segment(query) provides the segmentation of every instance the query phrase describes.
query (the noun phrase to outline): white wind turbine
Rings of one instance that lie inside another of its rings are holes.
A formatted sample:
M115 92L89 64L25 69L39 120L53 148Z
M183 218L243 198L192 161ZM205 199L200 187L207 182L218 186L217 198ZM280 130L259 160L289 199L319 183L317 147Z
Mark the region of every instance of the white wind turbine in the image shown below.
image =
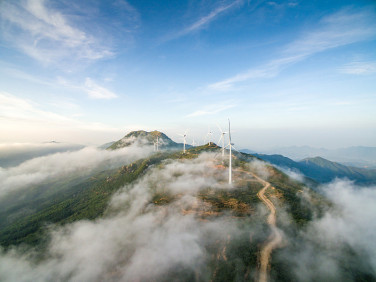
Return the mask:
M192 146L195 147L196 145L196 143L194 139L192 139Z
M221 127L217 124L218 127L221 133L220 139L218 140L218 144L220 144L221 139L222 141L222 159L224 158L225 144L224 146L225 139L224 141L224 136L227 132L222 131Z
M186 138L188 130L187 130L183 133L185 134L178 134L183 137L183 142L184 144L183 149L184 154L186 151L185 146L186 148Z
M234 144L232 143L231 142L231 136L230 125L230 121L228 118L229 124L229 132L228 130L229 136L229 142L227 146L225 147L229 147L229 184L233 183L232 182L232 149Z
M159 141L159 137L158 135L156 140L154 140L154 151L159 151L159 146L161 143Z
M211 145L211 141L213 133L212 132L210 129L210 127L208 127L208 132L205 138L204 142L206 143L206 140L209 140L209 147Z

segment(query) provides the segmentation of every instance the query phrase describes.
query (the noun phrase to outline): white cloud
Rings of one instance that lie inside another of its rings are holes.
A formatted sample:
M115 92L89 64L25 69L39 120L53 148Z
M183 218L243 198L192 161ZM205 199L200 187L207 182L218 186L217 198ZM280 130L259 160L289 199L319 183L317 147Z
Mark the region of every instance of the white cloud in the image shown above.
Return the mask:
M51 154L58 152L75 151L83 148L85 146L74 144L54 142L45 142L43 143L0 143L0 167L9 167L18 165L27 160L33 158Z
M366 75L376 73L376 62L373 61L369 62L356 61L347 64L340 68L339 71L342 73L349 74L362 75Z
M225 110L235 107L236 105L231 102L226 103L226 102L222 103L209 105L202 109L203 110L198 110L191 113L186 116L187 117L194 117L206 115L211 115L216 114Z
M179 37L186 34L197 30L201 28L212 21L218 16L222 13L238 4L242 2L242 1L237 0L227 5L221 5L212 11L207 15L199 19L191 25L183 30L179 33Z
M321 280L340 281L354 281L357 274L351 273L354 269L357 273L367 273L372 276L376 275L376 244L374 239L376 235L376 211L375 207L376 195L376 187L359 187L348 181L338 180L321 187L321 191L332 203L331 207L320 217L310 222L306 228L301 231L297 238L290 238L291 244L275 258L289 266L288 272L294 275L291 280L302 281L317 281Z
M63 86L70 88L79 90L85 92L90 98L97 99L112 99L118 97L116 94L102 86L98 85L93 79L88 77L86 78L84 83L81 85L74 84L61 77L57 77L57 83Z
M0 198L10 192L21 189L26 189L32 186L47 180L56 180L69 175L74 175L78 172L81 176L86 175L102 166L109 168L132 162L137 159L145 157L153 151L151 146L140 146L137 142L132 146L114 151L101 150L96 148L87 147L77 151L71 152L56 153L51 155L39 157L26 161L17 166L0 170Z
M69 141L65 138L75 137L73 135L85 135L90 136L89 132L107 133L122 132L118 129L103 124L92 122L85 122L41 109L37 103L26 99L20 98L5 92L0 92L0 129L3 134L0 137L0 142L11 142L15 140L22 141L41 141L50 140ZM69 140L72 142L83 142L79 140ZM95 145L99 140L92 140ZM33 140L28 140L29 137Z
M64 63L75 60L86 61L91 61L110 57L114 55L114 51L110 44L111 40L107 40L102 36L110 36L109 33L102 32L101 30L85 30L86 25L80 23L92 20L93 15L90 14L85 7L81 7L79 12L74 10L75 6L70 5L60 9L57 8L58 4L47 0L22 0L20 1L1 1L0 6L0 18L2 22L2 34L4 39L29 56L44 63ZM136 15L136 11L129 5L124 8L126 2L121 1L117 1L118 9L127 11L127 19L129 14ZM110 23L106 23L104 28L112 28ZM137 21L137 16L132 22L133 25ZM129 34L129 31L123 33ZM119 30L119 25L116 30Z
M57 84L53 83L46 78L45 77L41 78L36 76L29 73L27 73L11 66L3 62L0 62L0 72L3 77L9 76L14 77L20 80L27 81L38 84L52 87L56 85Z
M233 89L235 84L257 78L266 78L276 76L285 67L303 60L312 55L330 49L369 39L376 36L375 20L376 16L372 11L364 11L356 12L348 10L343 10L324 18L319 22L319 27L312 31L307 32L291 43L284 47L280 58L274 59L263 66L246 71L229 78L209 85L207 89L214 90L222 90L224 91Z
M226 171L216 169L213 162L213 155L202 155L198 159L166 162L161 167L154 167L132 184L122 188L113 197L107 215L94 221L81 221L63 226L49 227L51 239L46 247L46 257L37 261L33 259L32 251L19 248L14 248L8 251L0 251L0 270L2 281L54 281L137 281L164 280L173 273L193 273L196 279L206 281L211 274L210 261L216 260L221 246L229 245L227 240L236 240L237 236L242 236L236 220L221 215L212 217L208 220L202 220L199 215L211 210L211 205L197 198L197 191L210 187L214 189L228 189ZM155 193L170 192L176 199L165 205L153 204L152 199ZM221 252L226 253L226 248Z
M208 14L198 19L193 23L187 27L183 29L168 37L163 41L167 41L179 38L188 34L196 31L201 29L212 22L214 20L222 14L228 10L242 3L244 1L240 0L236 0L231 3L227 4L222 4L217 7Z
M85 83L85 87L84 89L89 96L90 97L96 99L108 99L115 98L118 96L117 95L103 87L95 83L92 79L88 78L86 78Z

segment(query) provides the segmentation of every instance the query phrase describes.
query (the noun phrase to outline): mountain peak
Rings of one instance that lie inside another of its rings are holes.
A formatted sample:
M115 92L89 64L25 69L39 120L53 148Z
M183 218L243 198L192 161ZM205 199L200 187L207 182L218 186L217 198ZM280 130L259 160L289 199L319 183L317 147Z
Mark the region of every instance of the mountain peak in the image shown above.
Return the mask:
M162 149L167 149L178 148L182 145L173 141L165 134L159 131L155 130L150 132L143 130L139 130L137 131L133 131L125 135L125 136L108 147L109 150L114 150L130 146L138 142L141 145L146 145L153 146L158 137L159 147Z
M319 156L315 156L317 157L311 157L305 158L302 160L300 161L305 162L311 162L315 163L320 162L332 162Z

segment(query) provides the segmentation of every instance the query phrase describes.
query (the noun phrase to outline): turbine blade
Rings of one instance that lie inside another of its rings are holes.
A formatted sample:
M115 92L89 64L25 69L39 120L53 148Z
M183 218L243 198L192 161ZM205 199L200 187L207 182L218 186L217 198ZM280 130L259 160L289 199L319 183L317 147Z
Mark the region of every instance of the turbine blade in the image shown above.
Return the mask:
M222 134L223 132L221 128L218 123L216 124L219 129Z
M218 144L219 144L223 137L223 134L221 134L220 139L219 137Z

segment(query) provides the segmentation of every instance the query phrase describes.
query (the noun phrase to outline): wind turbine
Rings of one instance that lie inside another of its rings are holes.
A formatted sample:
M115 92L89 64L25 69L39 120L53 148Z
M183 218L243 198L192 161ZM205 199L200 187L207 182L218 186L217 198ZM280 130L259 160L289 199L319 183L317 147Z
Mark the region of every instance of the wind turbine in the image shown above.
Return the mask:
M163 143L159 142L159 136L157 136L157 142L155 143L157 147L157 153L159 150L159 145L162 145L164 143L162 142ZM162 140L163 142L163 139Z
M217 124L218 127L221 133L220 139L218 140L218 144L220 144L221 139L222 141L222 160L224 157L225 146L224 144L225 140L224 142L224 135L228 132L223 132L220 126Z
M205 139L204 143L208 138L209 142L209 147L211 144L211 138L213 133L211 131L209 126L208 128L208 132L205 138Z
M232 143L231 142L231 136L230 125L230 121L228 118L229 124L229 142L227 146L225 147L229 147L229 184L233 183L232 182L232 149L234 144Z
M187 131L189 130L186 130L184 134L178 134L183 137L184 146L183 147L183 153L186 153L186 148L185 150L186 145L186 141Z
M192 145L193 147L196 146L196 143L194 139L192 141Z

